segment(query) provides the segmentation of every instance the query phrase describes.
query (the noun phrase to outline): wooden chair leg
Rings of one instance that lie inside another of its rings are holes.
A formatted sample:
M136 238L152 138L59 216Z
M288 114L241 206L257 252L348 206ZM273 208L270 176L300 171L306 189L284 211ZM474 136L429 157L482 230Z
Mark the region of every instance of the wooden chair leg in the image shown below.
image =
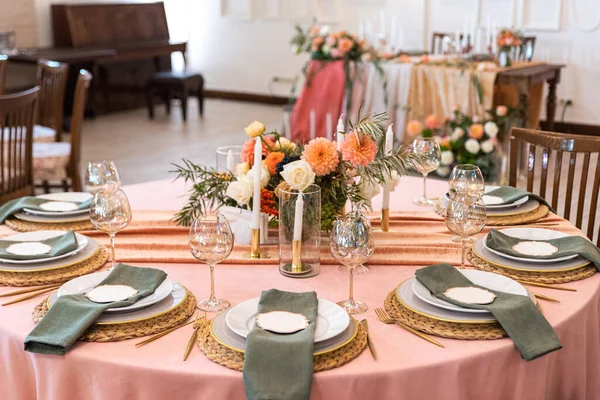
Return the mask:
M199 113L200 117L203 117L204 105L204 94L202 89L198 94L198 99Z
M44 194L49 194L50 192L50 186L48 180L43 180L41 185L43 190Z
M170 91L167 91L163 96L163 98L165 105L167 115L170 115L171 111L171 95Z
M182 115L184 123L185 122L187 121L187 106L188 92L187 90L183 90L182 92L181 99Z
M70 186L67 179L63 179L62 182L62 187L64 192L68 192L70 188Z
M154 95L154 91L151 85L149 85L147 89L147 104L149 119L154 119L154 105L153 101Z

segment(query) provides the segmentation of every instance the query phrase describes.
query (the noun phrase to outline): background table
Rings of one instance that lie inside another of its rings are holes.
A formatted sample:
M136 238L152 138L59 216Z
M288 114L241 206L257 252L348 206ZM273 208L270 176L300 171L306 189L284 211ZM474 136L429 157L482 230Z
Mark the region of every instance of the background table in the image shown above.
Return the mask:
M374 361L368 351L341 368L315 374L311 399L596 399L600 390L600 381L597 377L600 360L600 323L599 319L600 275L567 285L579 290L575 293L536 288L535 291L560 299L560 304L542 303L544 314L555 328L564 348L531 362L523 362L510 339L487 341L465 341L439 338L446 348L439 348L395 326L387 326L377 320L373 309L382 305L386 295L422 265L442 260L457 264L460 256L459 246L450 241L450 234L440 218L432 212L411 205L409 200L420 195L422 180L418 178L404 178L392 198L395 211L395 237L397 253L402 255L400 265L372 265L370 274L358 276L355 281L355 296L369 305L369 310L356 318L368 320L379 359ZM31 318L32 307L41 301L40 297L0 309L0 397L7 400L58 399L130 400L135 399L233 399L244 398L242 375L210 361L195 347L186 363L182 361L183 352L192 329L186 327L141 348L134 347L135 340L112 343L78 343L63 357L23 352L23 340L34 325ZM171 254L177 262L136 262L136 264L162 268L174 279L184 283L200 300L209 293L209 268L194 260L187 249L187 228L174 227L166 221L183 201L183 184L161 181L125 187L135 211L131 229L117 235L117 256L145 259L158 252ZM319 276L309 279L290 279L279 274L276 265L223 264L216 267L216 293L234 304L259 295L262 289L273 288L295 291L316 290L320 297L334 301L347 298L348 276L337 272L337 265L325 263ZM429 194L441 195L447 187L444 182L430 181ZM551 216L546 220L560 222L559 229L572 233L580 232L559 217ZM108 243L105 236L97 233L93 236L103 243ZM11 233L7 226L0 226L1 236ZM144 228L152 220L153 229ZM1 293L12 289L0 288Z

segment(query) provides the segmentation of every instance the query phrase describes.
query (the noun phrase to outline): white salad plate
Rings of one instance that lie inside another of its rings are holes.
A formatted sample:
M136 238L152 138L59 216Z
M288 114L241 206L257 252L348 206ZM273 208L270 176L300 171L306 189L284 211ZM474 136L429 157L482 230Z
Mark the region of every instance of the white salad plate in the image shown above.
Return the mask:
M50 202L56 202L79 203L91 199L93 195L86 192L62 192L60 193L53 193L36 196L36 198L48 200ZM65 211L53 211L39 210L27 208L22 209L27 213L35 215L46 216L71 216L89 213L89 207L85 209L81 209Z
M318 303L317 318L314 336L315 343L323 342L340 334L347 328L350 322L350 318L344 309L332 302L319 298ZM243 302L231 308L227 315L226 320L228 327L233 331L245 339L254 326L259 302L259 298L255 298Z
M16 260L0 258L0 263L15 264L31 264L46 263L73 256L83 250L88 245L88 238L78 233L75 233L78 245L78 248L70 252L60 255L52 257L27 260ZM17 234L2 238L1 240L19 242L37 242L53 238L67 233L67 231L49 230L45 231L36 231Z
M570 236L562 232L539 228L509 228L500 230L505 235L525 241L542 241L561 238ZM578 254L549 259L540 259L524 257L519 257L503 253L494 249L488 247L486 243L487 235L483 239L483 244L486 250L502 257L513 260L518 261L532 263L552 263L570 260L577 258Z
M488 211L495 210L504 210L509 209L520 206L526 203L530 198L527 196L508 204L497 204L498 201L502 202L502 199L497 197L484 195L481 197ZM494 190L499 188L499 186L486 186L484 193L488 193ZM444 196L447 202L450 200L448 192Z
M507 277L489 272L474 270L457 270L475 284L493 290L511 294L527 296L528 292L521 284ZM419 281L415 279L412 286L414 294L421 300L436 307L464 313L479 314L487 314L491 316L489 312L485 310L464 308L443 300L436 297Z
M39 215L22 212L16 213L14 216L19 219L30 222L43 223L59 223L80 222L85 221L90 219L89 210L87 212L74 215L63 215L57 216Z
M78 294L87 292L95 287L111 273L108 271L103 271L82 276L65 283L57 290L57 298L66 295ZM171 294L174 282L168 279L165 279L152 294L142 298L132 305L126 307L114 308L106 310L105 312L127 312L141 309L149 306L161 301Z

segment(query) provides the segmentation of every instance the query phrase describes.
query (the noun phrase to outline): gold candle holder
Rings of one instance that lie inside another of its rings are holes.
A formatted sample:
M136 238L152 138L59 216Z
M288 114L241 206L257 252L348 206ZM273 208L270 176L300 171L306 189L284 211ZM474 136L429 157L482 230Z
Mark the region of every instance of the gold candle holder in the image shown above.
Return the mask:
M311 271L313 267L309 264L302 262L301 252L302 253L302 240L292 240L292 262L288 263L283 266L283 271L288 274L293 275L298 275L305 274Z
M243 258L254 259L266 259L270 258L270 255L261 251L260 238L260 229L251 229L251 248L250 253L243 254Z
M381 228L382 232L388 232L389 230L389 209L382 209L381 212Z

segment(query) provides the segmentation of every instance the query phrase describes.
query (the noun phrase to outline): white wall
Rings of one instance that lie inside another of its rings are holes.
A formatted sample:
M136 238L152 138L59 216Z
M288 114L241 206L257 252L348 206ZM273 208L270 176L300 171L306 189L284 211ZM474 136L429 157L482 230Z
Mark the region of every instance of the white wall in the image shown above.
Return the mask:
M535 5L559 4L560 25L557 31L529 31L537 36L535 57L546 61L567 64L559 90L559 99L573 99L574 107L567 112L567 121L600 124L600 113L596 112L600 103L597 93L600 89L600 52L596 49L600 34L600 29L591 29L600 24L600 3L595 0L512 0L337 0L340 6L339 23L334 25L334 29L344 29L357 32L359 18L370 17L376 25L380 9L384 8L389 15L395 13L405 32L405 48L428 49L431 31L454 31L463 27L465 14L480 9L481 21L489 12L500 24L512 22L525 22L533 17L523 10ZM179 39L189 38L189 65L205 74L208 89L213 89L265 94L269 93L269 81L273 76L290 77L297 76L307 57L292 54L288 42L293 32L293 21L287 19L263 20L237 20L221 16L221 0L166 0L168 16L173 37ZM36 0L39 44L44 45L51 43L51 31L49 7L50 3L83 2L80 0ZM289 94L289 85L275 87L276 94ZM317 1L332 2L336 0L305 0L314 5ZM298 2L303 0L278 0L282 5L290 1ZM544 14L542 21L551 19ZM592 30L585 32L581 27Z

